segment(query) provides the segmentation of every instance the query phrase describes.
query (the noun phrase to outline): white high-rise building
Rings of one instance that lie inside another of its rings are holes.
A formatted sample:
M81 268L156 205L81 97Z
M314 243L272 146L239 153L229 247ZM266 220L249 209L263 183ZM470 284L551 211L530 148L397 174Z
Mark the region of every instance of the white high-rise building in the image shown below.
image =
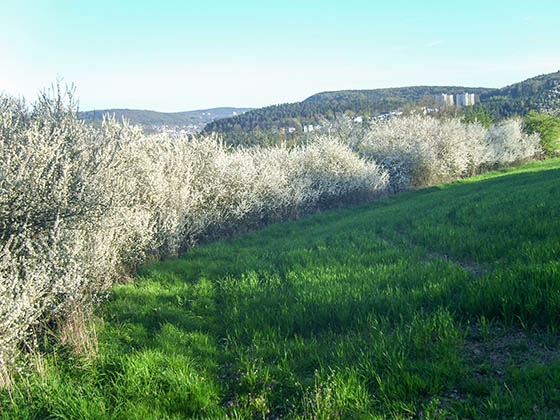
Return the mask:
M454 100L453 95L450 95L442 93L443 94L435 95L435 101L438 106L443 108L448 107L453 107L454 105Z
M464 93L456 95L456 102L457 106L471 106L475 104L475 94L467 93Z

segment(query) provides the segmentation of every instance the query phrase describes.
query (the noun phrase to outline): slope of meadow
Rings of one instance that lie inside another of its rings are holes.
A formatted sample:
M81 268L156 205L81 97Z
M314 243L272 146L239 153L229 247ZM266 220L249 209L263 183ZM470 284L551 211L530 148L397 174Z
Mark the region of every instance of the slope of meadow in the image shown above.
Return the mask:
M256 233L195 248L183 257L145 266L134 283L116 286L97 320L98 350L88 358L75 356L70 346L60 347L33 360L34 367L22 370L11 390L0 392L0 417L8 419L235 419L409 419L497 419L510 418L557 419L560 411L560 158L385 198L355 208L325 212L295 221L274 225Z

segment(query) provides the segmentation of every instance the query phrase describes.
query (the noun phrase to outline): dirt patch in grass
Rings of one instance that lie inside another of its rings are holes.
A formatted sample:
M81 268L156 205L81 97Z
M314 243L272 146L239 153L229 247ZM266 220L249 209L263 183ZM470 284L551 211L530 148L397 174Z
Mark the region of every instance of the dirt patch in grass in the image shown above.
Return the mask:
M440 260L445 260L459 266L476 277L482 277L490 272L490 267L478 264L471 261L463 261L455 258L443 252L430 249L416 243L401 229L396 229L395 233L412 248L418 248L426 250L426 262L439 259ZM381 238L390 241L390 238Z
M473 363L482 369L477 374L494 375L502 378L509 367L521 368L525 365L537 363L547 365L552 363L560 358L560 337L556 334L536 335L521 329L506 328L501 326L492 326L489 332L477 326L470 328L465 340L464 349L466 357Z

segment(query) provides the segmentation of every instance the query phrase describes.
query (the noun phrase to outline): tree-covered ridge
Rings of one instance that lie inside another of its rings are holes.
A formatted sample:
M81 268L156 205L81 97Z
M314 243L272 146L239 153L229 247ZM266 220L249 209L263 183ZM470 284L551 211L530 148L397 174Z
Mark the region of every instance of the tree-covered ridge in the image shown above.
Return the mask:
M450 94L455 95L467 92L482 95L493 91L495 89L455 86L409 86L411 87L390 88L363 90L345 90L339 91L323 92L313 95L303 102L331 102L350 101L376 104L387 100L391 101L400 102L404 104L412 102L425 100L427 96L442 94Z
M507 118L515 115L524 116L531 111L543 112L560 115L560 71L559 72L541 75L481 95L481 101L479 107L484 107L490 111L496 118Z
M318 124L324 119L331 120L335 115L349 112L355 115L369 115L393 111L404 106L419 103L429 105L433 104L433 95L444 93L453 95L467 92L481 95L492 91L492 89L449 86L415 86L410 87L364 90L349 90L318 93L301 102L275 105L253 110L237 116L214 121L205 127L206 132L233 133L245 131L264 131L278 131L292 127L301 132L304 126Z
M170 126L195 126L201 129L208 123L219 118L225 118L251 110L252 108L221 107L209 109L169 113L146 110L124 109L115 109L93 110L79 113L79 118L96 122L100 122L105 115L115 116L119 120L125 119L132 124L144 126L144 127L165 125Z
M339 114L368 117L399 110L410 111L422 107L437 108L434 96L441 94L455 95L467 92L477 95L477 103L473 110L476 115L485 114L492 120L500 120L514 116L525 116L530 110L560 115L560 72L538 76L500 89L453 86L418 86L365 90L347 90L317 93L301 102L287 104L275 105L253 110L237 116L213 121L205 127L205 132L216 132L222 134L225 141L231 144L272 144L280 142L296 142L301 135L310 125L314 128L325 120L331 120ZM446 116L450 113L456 115L464 111L458 108L451 108L439 113Z

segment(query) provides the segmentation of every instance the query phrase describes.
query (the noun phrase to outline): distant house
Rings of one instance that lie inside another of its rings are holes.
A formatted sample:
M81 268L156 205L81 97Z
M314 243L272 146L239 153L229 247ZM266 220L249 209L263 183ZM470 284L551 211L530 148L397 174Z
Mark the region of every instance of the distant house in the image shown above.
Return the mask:
M371 120L373 121L386 120L390 118L390 113L388 112L384 112L370 117Z
M439 108L437 108L423 107L422 110L423 114L426 115L431 113L438 112L439 110Z

